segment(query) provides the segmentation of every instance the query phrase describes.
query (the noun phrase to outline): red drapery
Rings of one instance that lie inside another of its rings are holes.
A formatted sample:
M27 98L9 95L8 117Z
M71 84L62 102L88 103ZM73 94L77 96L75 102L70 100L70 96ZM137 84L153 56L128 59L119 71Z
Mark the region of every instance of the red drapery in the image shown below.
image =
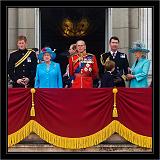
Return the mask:
M151 88L143 89L138 88L136 89L126 89L118 88L119 92L117 94L117 109L119 112L119 117L116 119L120 122L128 128L129 128L133 131L139 134L152 137L152 90Z
M113 95L112 88L90 89L45 89L37 89L34 95L35 113L35 117L30 117L30 111L32 104L32 99L30 89L17 89L8 89L8 134L11 138L12 135L16 136L22 132L21 128L22 128L29 123L31 119L37 122L31 125L34 125L28 130L37 132L40 135L45 130L50 137L53 136L49 133L52 133L60 137L73 138L89 137L89 136L94 134L99 133L99 137L104 128L107 132L111 132L108 136L114 132L120 132L120 134L126 138L131 135L125 135L125 130L128 134L135 133L132 137L127 139L136 144L144 144L144 143L134 140L134 137L138 135L142 135L141 141L146 141L145 137L152 137L152 89L150 88L141 89L125 88L118 88L118 92L116 96L116 100L118 115L117 119L112 117L113 105ZM107 128L107 126L111 126L112 122L116 122L114 127ZM44 128L36 127L36 123L40 124ZM18 140L13 143L13 137L12 139L12 144L18 143ZM53 141L48 138L47 140L48 142ZM51 143L56 145L55 141ZM122 127L117 128L118 125ZM26 137L20 138L21 140ZM61 143L59 146L63 146ZM70 147L75 149L76 147ZM45 139L45 136L42 138Z
M21 88L19 89L9 89L8 92L8 133L9 135L15 132L21 128L27 123L30 121L30 113L29 115L31 104L31 96L30 89L25 89Z
M78 89L71 90L61 89L62 90L56 89L53 90L46 89L42 90L37 90L37 93L35 101L35 108L37 115L35 120L50 131L58 135L66 137L81 137L90 135L100 130L109 124L112 120L112 116L113 96L112 89L108 90L96 90L84 89L86 90Z

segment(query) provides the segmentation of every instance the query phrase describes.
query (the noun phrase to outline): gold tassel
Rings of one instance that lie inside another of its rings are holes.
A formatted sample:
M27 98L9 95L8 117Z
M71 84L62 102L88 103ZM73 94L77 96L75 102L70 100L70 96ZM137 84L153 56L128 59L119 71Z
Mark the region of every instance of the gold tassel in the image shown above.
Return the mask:
M114 106L112 114L112 117L118 117L118 114L116 106L116 93L118 92L117 88L113 88L112 92L114 93L114 105L112 106Z
M30 116L35 116L35 109L32 105L30 112Z
M114 117L118 117L117 108L115 107L114 106L112 116Z
M35 116L35 112L34 103L34 94L36 90L33 88L31 89L32 97L32 106L30 112L30 116Z

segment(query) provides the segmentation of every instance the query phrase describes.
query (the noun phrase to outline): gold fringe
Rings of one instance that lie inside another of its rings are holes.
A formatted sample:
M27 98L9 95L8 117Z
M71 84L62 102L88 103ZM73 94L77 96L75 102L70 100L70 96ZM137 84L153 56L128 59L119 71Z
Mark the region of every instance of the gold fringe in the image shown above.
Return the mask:
M12 134L8 135L8 147L10 147L18 143L28 136L32 131L33 129L33 122L34 124L33 120L30 120L28 123L19 130Z
M102 142L112 135L112 134L116 132L130 142L139 146L147 148L152 148L152 137L143 136L134 132L127 128L122 124L116 120L114 120L108 125L104 128L96 133L85 137L75 138L62 137L54 134L45 129L45 128L35 121L33 120L32 120L29 122L22 128L18 131L8 136L8 146L11 146L19 142L28 136L32 131L36 133L38 135L44 140L51 144L52 144L58 147L72 149L77 149L90 147L98 144Z
M98 132L96 133L85 137L75 138L62 137L54 134L45 129L45 128L35 121L34 122L33 132L34 132L38 135L44 140L51 144L55 145L55 146L64 148L73 149L77 149L90 147L98 144L102 142L112 135L114 132L114 127L112 126L112 122L106 127Z
M117 131L117 133L128 141L132 143L141 147L150 148L152 148L152 137L149 137L138 134L129 129L119 122L120 121L115 120L111 122L114 122L113 126L114 124L115 128L114 126L115 130L116 133Z

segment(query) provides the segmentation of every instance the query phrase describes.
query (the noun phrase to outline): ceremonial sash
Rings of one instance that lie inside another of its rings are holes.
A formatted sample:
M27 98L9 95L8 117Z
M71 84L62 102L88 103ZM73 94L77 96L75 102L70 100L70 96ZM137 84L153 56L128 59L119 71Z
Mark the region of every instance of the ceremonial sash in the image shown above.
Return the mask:
M29 58L28 57L32 51L33 50L28 50L26 54L19 60L15 63L15 67L17 67L25 60L27 59L25 58Z

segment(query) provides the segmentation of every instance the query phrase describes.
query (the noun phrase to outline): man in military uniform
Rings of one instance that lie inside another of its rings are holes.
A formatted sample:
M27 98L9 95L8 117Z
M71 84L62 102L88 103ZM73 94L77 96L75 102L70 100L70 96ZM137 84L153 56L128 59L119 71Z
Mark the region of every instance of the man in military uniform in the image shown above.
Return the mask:
M72 86L72 88L92 88L93 86L93 80L97 78L98 78L98 68L96 58L93 54L87 53L86 52L86 45L84 41L80 40L76 42L76 45L77 53L70 57L69 62L69 73L70 77L73 81Z
M30 87L34 87L34 79L36 74L37 60L35 51L34 51L31 49L26 49L27 44L27 40L25 36L19 36L17 42L18 50L14 51L10 54L9 62L8 63L8 73L10 77L13 82L13 86L14 88L21 87L26 87L24 88Z
M128 73L128 69L129 65L127 57L128 56L124 53L122 53L118 51L119 42L119 38L115 36L114 36L112 37L111 37L109 42L110 48L111 50L109 52L101 54L100 58L101 64L101 75L104 74L104 66L107 60L111 60L115 62L115 70L113 74L117 76L117 77L119 76L123 78L125 80L126 80L126 76ZM125 86L125 83L124 83L120 86Z

